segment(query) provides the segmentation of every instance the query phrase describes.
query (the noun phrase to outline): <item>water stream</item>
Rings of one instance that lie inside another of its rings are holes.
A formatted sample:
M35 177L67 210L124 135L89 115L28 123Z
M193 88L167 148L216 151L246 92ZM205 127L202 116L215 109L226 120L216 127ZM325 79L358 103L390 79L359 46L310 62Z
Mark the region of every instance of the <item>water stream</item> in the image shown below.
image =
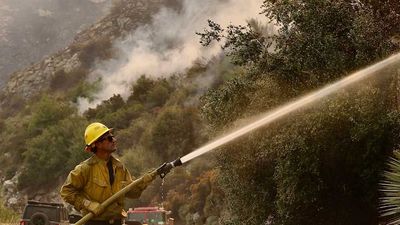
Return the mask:
M206 153L248 133L279 119L286 115L303 107L309 104L317 101L329 95L354 83L358 82L395 63L400 63L400 53L390 56L390 57L364 69L354 73L334 83L328 85L322 88L302 97L263 114L260 119L238 129L199 148L181 158L181 162L184 163Z

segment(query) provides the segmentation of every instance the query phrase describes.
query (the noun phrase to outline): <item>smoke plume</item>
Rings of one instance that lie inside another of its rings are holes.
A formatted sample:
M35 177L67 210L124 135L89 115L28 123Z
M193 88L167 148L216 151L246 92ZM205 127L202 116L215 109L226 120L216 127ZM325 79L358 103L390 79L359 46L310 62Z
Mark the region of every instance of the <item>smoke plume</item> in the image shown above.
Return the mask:
M78 99L80 112L84 111L89 107L94 107L102 101L109 98L115 94L119 94L125 98L129 95L130 89L130 85L142 75L150 77L166 77L171 75L183 73L192 66L195 61L201 60L206 62L221 52L220 45L215 45L204 48L199 43L199 37L194 33L203 31L207 26L207 20L210 19L225 27L230 24L240 25L245 25L247 20L254 18L262 20L264 16L260 15L262 0L204 0L200 1L192 0L183 0L183 7L178 11L166 8L161 9L154 17L150 25L145 25L137 29L126 39L117 41L114 45L116 46L120 53L117 59L104 62L97 66L91 77L96 78L101 77L102 83L101 91L95 95L95 100L91 102L84 98Z

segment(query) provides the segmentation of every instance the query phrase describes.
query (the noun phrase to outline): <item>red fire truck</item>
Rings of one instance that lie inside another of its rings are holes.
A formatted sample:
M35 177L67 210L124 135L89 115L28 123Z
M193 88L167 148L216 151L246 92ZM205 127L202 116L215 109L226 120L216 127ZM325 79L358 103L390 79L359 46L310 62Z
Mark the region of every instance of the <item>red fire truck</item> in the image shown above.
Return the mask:
M128 215L125 221L126 225L174 225L174 219L172 218L167 218L171 211L167 211L162 208L156 207L139 207L137 208L133 208L135 209L130 208L127 213Z

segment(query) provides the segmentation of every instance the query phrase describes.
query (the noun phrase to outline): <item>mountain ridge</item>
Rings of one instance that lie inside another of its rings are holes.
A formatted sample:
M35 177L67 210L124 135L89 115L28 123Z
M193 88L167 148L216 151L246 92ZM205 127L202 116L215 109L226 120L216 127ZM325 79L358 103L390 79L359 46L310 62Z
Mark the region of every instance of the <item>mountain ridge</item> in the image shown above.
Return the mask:
M51 79L55 76L56 72L62 70L69 72L78 69L83 65L79 61L79 56L82 52L83 48L95 40L105 39L112 42L112 41L127 34L132 30L150 21L152 15L164 5L171 3L174 4L174 1L156 0L151 0L147 1L143 0L132 1L128 0L120 0L114 7L109 14L102 19L85 30L77 34L71 44L55 53L32 65L21 70L14 72L5 86L2 90L3 100L11 96L18 96L26 100L33 97L37 94L48 89Z

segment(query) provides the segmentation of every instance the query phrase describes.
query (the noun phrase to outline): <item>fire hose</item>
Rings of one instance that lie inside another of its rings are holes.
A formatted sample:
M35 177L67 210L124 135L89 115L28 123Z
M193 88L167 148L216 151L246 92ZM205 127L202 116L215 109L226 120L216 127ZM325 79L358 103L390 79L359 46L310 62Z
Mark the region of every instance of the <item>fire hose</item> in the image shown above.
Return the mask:
M143 176L142 176L131 183L110 197L99 205L98 208L100 208L104 209L114 202L119 198L123 196L133 189L143 181ZM180 158L179 158L171 162L165 163L164 163L158 168L152 171L151 174L154 175L158 175L162 178L164 178L174 167L181 166L182 162ZM83 217L78 221L74 224L77 225L82 225L84 224L92 218L94 217L94 213L90 212Z
M363 80L381 70L400 61L400 52L371 66L350 75L342 79L291 102L290 102L262 115L261 118L255 121L212 142L186 155L171 162L162 164L158 169L154 170L152 175L159 175L162 179L173 168L181 165L186 162L220 146L221 146L246 134L281 118L292 112L296 111L305 106L330 95L352 84ZM105 208L115 201L116 199L121 197L143 181L143 176L119 191L98 206ZM81 225L91 219L94 215L93 213L89 213L76 223L75 225Z

